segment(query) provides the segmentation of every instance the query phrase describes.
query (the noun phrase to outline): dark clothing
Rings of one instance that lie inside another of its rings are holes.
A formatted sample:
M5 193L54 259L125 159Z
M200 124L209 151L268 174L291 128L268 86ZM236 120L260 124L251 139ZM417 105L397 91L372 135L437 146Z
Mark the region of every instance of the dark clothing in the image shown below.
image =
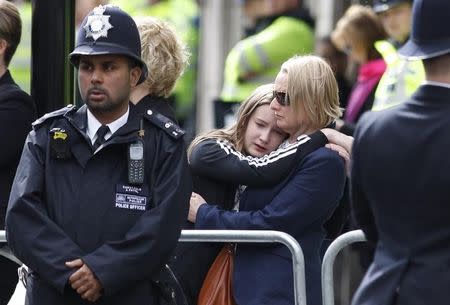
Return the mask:
M175 247L182 224L186 220L191 187L191 182L182 133L176 125L166 126L168 119L156 113L140 115L132 104L127 123L119 129L93 154L91 142L85 131L87 123L86 105L79 109L67 108L55 112L37 121L27 139L12 189L6 219L8 242L15 255L32 270L28 280L27 298L30 305L39 304L86 304L68 284L68 278L75 271L65 266L65 262L80 258L89 266L104 288L104 296L99 299L98 304L156 304L159 294L150 279L157 274ZM146 132L142 139L144 147L144 185L131 185L128 181L127 152L129 144L137 141L140 124ZM64 158L56 159L50 131L56 128L65 136L65 145L69 152Z
M31 123L36 117L36 111L35 106L30 96L17 85L12 78L8 69L4 75L0 77L0 138L2 142L2 147L0 150L0 230L4 230L6 210L11 187L26 137L31 128ZM0 257L0 268L1 272L0 281L0 305L7 304L13 293L18 280L17 271L18 265L4 257Z
M426 84L421 86L409 100L397 106L384 111L368 113L362 117L357 127L353 146L352 195L355 217L368 239L376 244L374 260L357 292L353 301L353 305L421 305L426 304L443 305L449 303L450 295L450 206L448 202L450 195L450 159L447 152L450 148L450 121L448 117L450 110L450 88Z
M320 265L321 267L319 252L325 237L324 224L336 207L343 191L345 180L344 163L337 153L325 148L320 148L308 154L302 161L295 163L288 176L273 187L249 187L242 193L239 212L223 211L212 205L202 205L199 209L197 214L196 229L232 229L255 230L274 230L286 232L295 238L301 245L305 259L307 304L321 304ZM275 304L279 305L294 304L292 268L292 261L290 252L285 246L276 244L263 245L245 244L238 244L234 261L233 291L237 304L255 305L268 304Z
M159 113L165 116L175 122L176 122L175 114L173 109L170 104L169 100L162 97L155 96L149 95L145 95L135 106L139 113L146 113L150 109Z
M200 194L207 202L224 210L231 210L235 203L236 190L239 184L243 184L259 186L274 184L288 174L294 162L299 162L312 151L324 145L328 141L322 133L318 132L288 149L280 149L267 156L260 158L246 156L236 151L230 143L224 140L212 139L206 139L195 146L189 159L194 181L194 191ZM219 243L178 243L176 259L170 264L179 280L191 305L196 305L199 292L209 268L223 245ZM188 229L193 229L194 225L190 222Z
M367 62L359 67L358 76L357 81L353 87L349 98L344 116L344 126L339 130L348 135L353 135L356 125L356 124L363 113L371 109L373 105L376 89L381 78L386 69L386 64L383 59L374 59Z
M31 97L16 84L7 70L6 72L0 79L0 138L2 142L2 147L0 150L0 229L3 230L4 226L4 221L10 190L26 137L31 128L31 124L36 117L36 109Z

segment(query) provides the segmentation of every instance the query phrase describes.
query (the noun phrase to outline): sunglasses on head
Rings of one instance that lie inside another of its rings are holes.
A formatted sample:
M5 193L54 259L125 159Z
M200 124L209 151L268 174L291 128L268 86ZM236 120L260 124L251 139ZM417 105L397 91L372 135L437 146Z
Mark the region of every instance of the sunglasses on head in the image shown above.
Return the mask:
M290 104L290 102L288 94L286 92L278 91L273 91L273 98L275 98L278 103L283 106L289 106Z

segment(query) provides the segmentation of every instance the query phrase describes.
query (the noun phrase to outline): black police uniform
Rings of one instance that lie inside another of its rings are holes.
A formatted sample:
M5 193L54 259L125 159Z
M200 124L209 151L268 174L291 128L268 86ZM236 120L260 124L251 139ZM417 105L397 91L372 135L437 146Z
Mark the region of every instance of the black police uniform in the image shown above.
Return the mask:
M191 180L185 152L185 145L182 139L183 131L163 116L151 111L140 115L131 103L128 122L113 134L94 155L90 140L86 133L86 105L80 108L68 107L47 115L35 122L32 132L28 136L11 193L6 220L8 241L15 255L32 269L28 279L27 297L30 304L86 304L68 284L68 279L74 270L65 266L65 262L80 258L89 266L104 287L103 296L96 302L100 304L156 304L159 293L149 279L157 274L175 246L180 233L181 226L186 220L191 189ZM127 151L129 144L137 141L140 124L144 125L145 177L143 186L130 185L127 179ZM54 138L58 139L60 145L54 146ZM56 159L55 146L60 158Z

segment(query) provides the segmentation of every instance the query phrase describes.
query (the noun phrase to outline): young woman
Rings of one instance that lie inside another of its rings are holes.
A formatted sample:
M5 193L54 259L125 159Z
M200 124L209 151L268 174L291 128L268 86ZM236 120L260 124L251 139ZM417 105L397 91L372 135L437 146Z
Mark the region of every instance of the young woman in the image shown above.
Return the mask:
M243 191L239 192L239 212L226 211L210 204L206 204L205 200L196 194L191 197L189 219L195 223L195 229L246 229L283 231L291 235L299 241L304 253L306 265L307 304L321 304L320 273L320 251L325 235L324 224L336 207L343 192L345 177L344 163L337 153L325 148L319 148L302 157L301 161L292 163L288 174L272 187L249 186ZM275 81L274 98L269 106L274 112L277 126L290 136L281 144L281 150L300 143L304 137L314 135L338 118L341 113L339 106L337 85L332 70L324 60L314 56L293 57L284 63ZM233 290L237 304L255 305L264 304L294 304L292 269L291 256L287 248L281 245L270 245L266 246L243 244L236 248L233 282Z

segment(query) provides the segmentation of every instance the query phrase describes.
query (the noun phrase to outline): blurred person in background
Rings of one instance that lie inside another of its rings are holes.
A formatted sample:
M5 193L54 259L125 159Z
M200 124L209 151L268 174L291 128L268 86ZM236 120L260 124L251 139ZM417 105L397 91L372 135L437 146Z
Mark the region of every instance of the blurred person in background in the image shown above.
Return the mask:
M188 52L191 54L189 62L182 74L178 79L172 92L167 98L175 112L175 117L179 124L186 132L185 138L189 143L195 134L195 103L197 94L196 90L197 78L197 61L199 34L199 17L200 11L196 0L114 0L109 0L110 4L118 5L134 17L152 16L168 22L174 26L177 34L181 40L187 47Z
M381 79L375 93L375 98L372 110L376 111L386 109L402 102L409 98L424 80L425 75L422 62L419 60L407 60L399 56L397 51L408 39L410 35L411 27L412 0L375 0L372 7L379 17L389 37L387 40L377 41L375 47L383 57L387 65L387 69Z
M142 113L150 109L160 113L172 120L176 122L176 117L173 109L170 104L168 99L174 88L176 82L188 64L189 53L185 45L178 36L174 29L169 23L154 17L136 17L135 19L140 35L142 52L141 57L151 72L145 81L134 88L131 93L130 99Z
M312 53L314 48L314 22L308 11L302 6L301 0L243 0L243 10L251 25L246 32L247 37L238 42L230 51L227 56L224 67L224 82L219 99L215 101L215 113L216 127L229 126L234 120L234 115L240 103L258 86L273 81L282 63L294 55Z
M22 24L21 43L17 48L14 56L9 65L9 69L12 76L21 89L30 94L31 90L31 52L32 44L31 40L32 24L32 0L19 0L17 1L12 1L17 8L21 16Z
M359 65L357 81L352 88L343 120L336 121L336 129L348 135L352 135L356 124L361 115L366 111L371 110L377 85L386 68L386 64L381 55L375 48L374 43L379 40L386 38L386 34L381 23L375 13L368 7L360 5L352 5L339 20L331 36L333 43L341 50L347 53L350 59Z
M19 12L15 5L5 0L0 0L0 137L2 144L0 151L0 230L5 230L5 218L7 206L11 188L26 137L31 128L31 124L36 117L36 111L35 106L30 96L17 85L11 75L8 67L13 57L21 39L22 24ZM0 281L0 305L7 304L7 303L13 292L18 279L17 272L18 265L3 256L0 256L0 268L1 272Z
M335 74L336 80L338 84L339 92L339 101L340 107L344 109L346 108L351 89L351 87L346 77L346 72L348 64L348 60L347 55L336 47L332 40L330 36L325 36L320 39L316 45L316 54L325 59L329 63Z

